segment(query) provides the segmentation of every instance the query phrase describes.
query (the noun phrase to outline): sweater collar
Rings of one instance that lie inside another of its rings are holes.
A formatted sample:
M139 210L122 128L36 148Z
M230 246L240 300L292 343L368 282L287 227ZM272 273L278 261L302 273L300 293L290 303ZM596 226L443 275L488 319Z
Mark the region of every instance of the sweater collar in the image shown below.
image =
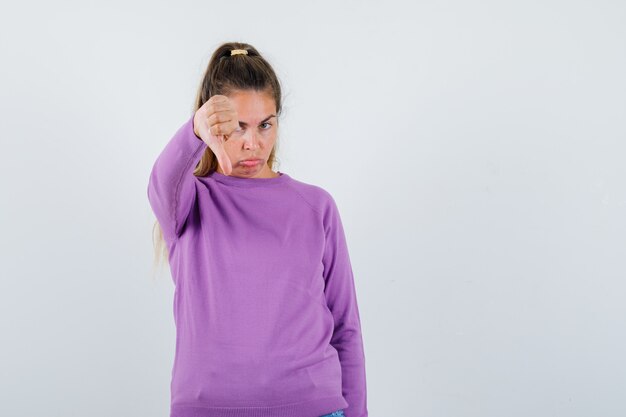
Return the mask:
M254 187L272 186L285 183L291 178L285 172L277 171L280 176L267 178L250 178L227 175L221 173L217 171L213 171L207 175L207 177L226 185L249 188Z

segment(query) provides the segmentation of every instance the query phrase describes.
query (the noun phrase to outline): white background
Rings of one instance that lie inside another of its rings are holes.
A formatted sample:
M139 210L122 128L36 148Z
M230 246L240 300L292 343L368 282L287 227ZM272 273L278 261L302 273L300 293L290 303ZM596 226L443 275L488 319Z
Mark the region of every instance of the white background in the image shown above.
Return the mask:
M152 213L145 193L151 166L167 140L188 119L203 71L214 48L227 40L253 44L273 65L285 88L278 169L297 179L326 188L337 200L348 240L360 307L367 365L368 406L371 417L412 416L436 417L625 416L626 356L626 166L626 4L620 1L425 1L229 2L100 1L3 3L0 10L0 129L1 241L0 322L1 329L0 416L167 417L175 334L172 312L173 285L166 268L152 278Z

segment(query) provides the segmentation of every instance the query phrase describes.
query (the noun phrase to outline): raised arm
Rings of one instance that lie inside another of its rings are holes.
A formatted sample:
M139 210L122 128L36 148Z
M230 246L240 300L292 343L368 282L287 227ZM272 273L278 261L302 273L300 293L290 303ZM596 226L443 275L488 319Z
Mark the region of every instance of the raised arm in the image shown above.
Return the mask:
M165 236L172 239L178 237L195 200L195 177L192 173L207 146L205 142L194 133L194 116L191 116L176 132L166 145L154 163L149 179L147 193L150 204Z
M326 237L326 244L323 258L326 302L334 318L334 332L330 343L338 351L342 372L342 392L349 405L344 411L345 417L368 417L366 393L365 359L361 327L353 274L341 219L334 199L329 194L330 200L324 215L324 221Z

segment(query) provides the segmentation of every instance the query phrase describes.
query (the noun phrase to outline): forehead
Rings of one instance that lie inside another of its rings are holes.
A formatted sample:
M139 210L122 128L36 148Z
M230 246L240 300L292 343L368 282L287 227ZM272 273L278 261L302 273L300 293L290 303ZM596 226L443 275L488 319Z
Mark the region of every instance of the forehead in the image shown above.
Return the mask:
M270 93L252 90L237 90L228 96L233 103L237 111L239 118L241 121L250 123L259 122L265 119L269 116L275 114L276 107L274 98Z

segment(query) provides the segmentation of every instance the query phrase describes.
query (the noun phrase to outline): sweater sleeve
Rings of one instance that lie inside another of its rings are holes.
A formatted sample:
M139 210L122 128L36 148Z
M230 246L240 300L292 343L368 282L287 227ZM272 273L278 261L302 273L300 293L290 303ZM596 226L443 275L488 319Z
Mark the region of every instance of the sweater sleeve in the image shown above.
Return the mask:
M327 304L334 318L334 331L330 344L338 351L342 372L342 392L349 405L344 411L345 417L367 417L365 359L359 312L357 302L354 279L345 236L339 212L331 195L324 217L324 224L326 240L323 258L325 287L324 291Z
M195 199L195 178L193 172L204 151L207 147L206 143L193 132L193 114L175 133L158 156L152 167L147 189L148 200L165 236L172 239L178 237L190 211Z

